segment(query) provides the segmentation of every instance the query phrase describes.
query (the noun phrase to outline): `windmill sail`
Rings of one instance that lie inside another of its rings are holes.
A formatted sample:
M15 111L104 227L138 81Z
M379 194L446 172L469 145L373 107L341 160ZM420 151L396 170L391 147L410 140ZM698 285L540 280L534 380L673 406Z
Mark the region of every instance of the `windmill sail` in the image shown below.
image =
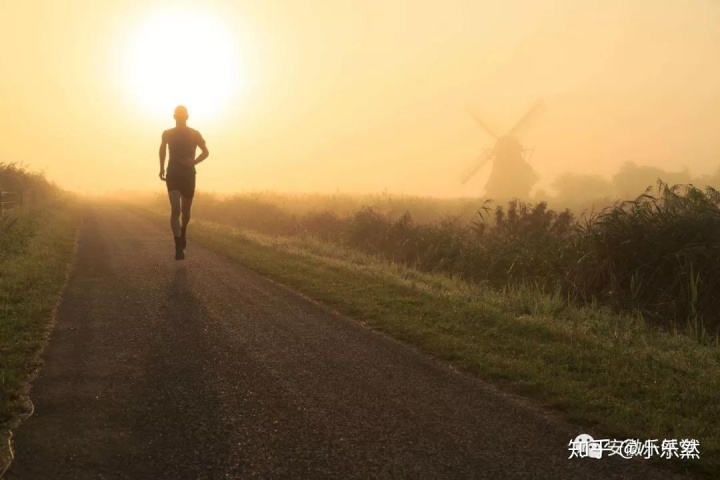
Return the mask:
M488 134L495 139L499 138L499 135L491 128L489 126L483 119L472 111L473 110L468 109L469 114L483 129Z
M508 133L509 136L517 136L522 130L528 126L531 122L542 110L544 106L542 101L537 101L528 111L517 123Z
M488 150L482 155L477 159L478 161L468 172L463 175L461 179L461 183L464 184L481 169L482 169L492 157L493 153L493 150Z

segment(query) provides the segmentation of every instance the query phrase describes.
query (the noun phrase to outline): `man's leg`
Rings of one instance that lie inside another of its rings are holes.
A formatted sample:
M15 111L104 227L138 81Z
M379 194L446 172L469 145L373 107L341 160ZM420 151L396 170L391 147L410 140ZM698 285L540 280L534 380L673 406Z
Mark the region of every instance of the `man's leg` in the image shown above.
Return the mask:
M184 258L181 241L182 229L180 222L181 210L181 195L179 190L172 190L168 192L169 200L170 198L171 209L170 222L175 241L176 253L175 259L179 260Z
M170 222L171 227L174 237L181 237L181 226L180 222L181 210L181 195L179 190L173 190L168 192L171 207Z
M182 224L180 228L181 234L182 239L183 237L183 244L184 246L187 226L190 220L191 214L191 210L193 199L192 197L181 196L181 200L182 220Z
M194 173L186 178L183 184L183 188L181 189L182 205L182 215L181 238L182 247L185 248L186 244L186 232L189 221L190 221L192 204L195 191L195 186L196 178Z

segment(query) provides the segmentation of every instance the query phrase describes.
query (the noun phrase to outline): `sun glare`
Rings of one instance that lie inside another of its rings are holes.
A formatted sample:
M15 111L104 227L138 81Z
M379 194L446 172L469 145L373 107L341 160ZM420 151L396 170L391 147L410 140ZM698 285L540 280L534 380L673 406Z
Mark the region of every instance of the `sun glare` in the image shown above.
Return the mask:
M153 115L166 114L179 104L187 105L192 115L206 115L219 113L238 93L242 82L237 37L224 25L222 20L201 11L180 11L164 12L147 16L134 31L129 46L124 67L125 83L134 99L146 110Z

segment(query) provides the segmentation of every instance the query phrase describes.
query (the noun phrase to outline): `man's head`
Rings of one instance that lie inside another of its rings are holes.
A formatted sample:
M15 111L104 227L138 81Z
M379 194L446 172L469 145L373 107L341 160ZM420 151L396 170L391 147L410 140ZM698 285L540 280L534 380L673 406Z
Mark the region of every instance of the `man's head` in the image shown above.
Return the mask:
M189 117L187 109L185 106L180 105L175 108L174 113L174 119L179 122L183 122L187 121L188 117Z

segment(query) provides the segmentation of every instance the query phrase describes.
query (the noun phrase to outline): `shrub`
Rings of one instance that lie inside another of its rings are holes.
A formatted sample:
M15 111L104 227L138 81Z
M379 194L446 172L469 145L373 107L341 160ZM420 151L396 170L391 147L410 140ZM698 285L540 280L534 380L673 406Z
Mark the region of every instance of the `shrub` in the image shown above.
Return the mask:
M21 253L29 243L33 236L37 226L38 218L35 209L50 201L58 200L61 191L55 186L46 180L42 174L27 171L25 168L15 163L0 163L0 191L13 192L15 203L12 208L5 209L0 219L0 260Z

